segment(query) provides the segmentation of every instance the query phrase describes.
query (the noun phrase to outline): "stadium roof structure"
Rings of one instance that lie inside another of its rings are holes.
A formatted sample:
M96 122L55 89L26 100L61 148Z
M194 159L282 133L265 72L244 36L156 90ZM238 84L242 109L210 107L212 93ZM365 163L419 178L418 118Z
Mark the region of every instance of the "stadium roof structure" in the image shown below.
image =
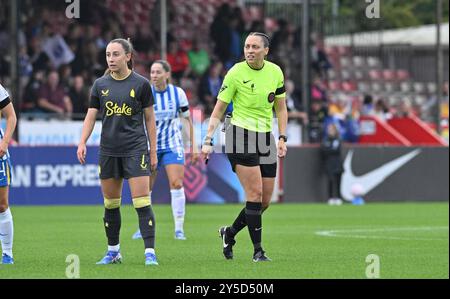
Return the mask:
M325 39L325 43L330 46L349 46L353 43L354 46L368 46L389 45L399 45L404 44L414 46L434 46L436 43L436 25L432 24L433 25L425 25L417 27L412 27L400 29L375 31L354 33L352 37L350 34L344 35L329 36ZM442 45L447 46L449 45L449 23L443 23L441 26L441 41Z

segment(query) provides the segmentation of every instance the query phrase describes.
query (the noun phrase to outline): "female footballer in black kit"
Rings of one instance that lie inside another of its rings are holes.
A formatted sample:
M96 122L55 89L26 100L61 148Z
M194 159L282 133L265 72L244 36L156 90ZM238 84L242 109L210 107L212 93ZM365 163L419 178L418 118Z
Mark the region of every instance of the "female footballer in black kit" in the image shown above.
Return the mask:
M86 162L86 143L93 130L97 114L100 112L102 117L102 129L100 145L99 166L99 172L105 208L104 215L104 225L108 242L108 249L106 255L96 264L109 264L120 263L122 259L119 238L121 223L120 209L123 180L128 178L133 203L138 215L140 230L145 244L145 265L158 265L155 252L155 220L148 192L150 172L155 170L157 164L156 147L156 131L154 111L153 107L154 101L149 81L133 71L133 48L130 42L124 39L113 39L106 48L106 59L109 67L104 76L95 81L91 91L90 107L84 121L81 138L77 152L78 159L82 165ZM150 144L150 153L148 149L148 140Z

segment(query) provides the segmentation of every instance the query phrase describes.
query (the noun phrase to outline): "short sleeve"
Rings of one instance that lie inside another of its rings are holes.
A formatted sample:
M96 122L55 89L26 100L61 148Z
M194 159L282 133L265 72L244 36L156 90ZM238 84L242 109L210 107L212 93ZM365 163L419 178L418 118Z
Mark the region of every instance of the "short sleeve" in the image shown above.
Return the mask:
M275 91L276 98L281 98L286 97L285 87L284 82L284 76L282 71L279 67L278 69L278 80L276 92Z
M226 75L225 77L222 85L217 96L217 98L223 102L228 103L230 103L234 96L236 92L236 87L233 72L229 71Z
M100 108L100 99L98 94L97 85L97 81L95 81L91 89L90 98L90 103L89 108L101 109Z
M10 97L9 96L9 95L6 89L0 84L0 102Z
M184 91L182 88L177 87L179 96L179 104L180 108L183 107L189 107L189 104L186 93Z
M146 108L154 105L154 101L153 94L152 92L150 83L147 81L145 81L142 87L141 96L140 101L141 99L142 107L142 108Z

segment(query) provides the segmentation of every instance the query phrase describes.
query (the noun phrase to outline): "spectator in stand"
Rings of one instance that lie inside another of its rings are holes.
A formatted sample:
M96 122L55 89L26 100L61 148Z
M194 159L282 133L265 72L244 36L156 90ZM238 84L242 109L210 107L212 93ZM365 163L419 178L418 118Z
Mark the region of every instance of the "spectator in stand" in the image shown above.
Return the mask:
M31 75L33 71L33 69L30 58L27 53L27 48L24 46L20 48L19 57L19 74L22 79L28 80L28 79Z
M265 26L263 21L259 20L253 20L248 31L247 30L247 34L251 32L263 32L265 30Z
M409 117L413 115L414 114L413 111L412 107L411 102L408 98L403 98L398 106L395 116L400 118Z
M277 21L278 25L278 29L277 30L273 35L271 40L272 46L273 49L271 49L272 53L276 53L281 45L287 42L290 34L289 30L288 23L285 19L278 19Z
M329 104L329 109L328 114L333 117L340 120L345 120L350 113L349 108L349 101L346 97L341 97L331 102L330 106Z
M70 99L64 87L59 84L59 76L57 71L51 71L48 76L47 83L41 86L38 93L38 99L37 103L39 108L46 112L51 113L55 113L61 117L70 117L72 112L72 104Z
M185 76L189 71L189 58L186 52L182 49L177 41L171 41L168 46L167 61L171 65L172 69L172 79L175 81L174 84L179 85L181 78Z
M224 66L229 59L231 55L230 50L231 40L232 38L230 24L231 8L228 3L223 3L219 8L210 27L210 32L209 34L210 38L214 44L214 53L220 60Z
M324 83L322 79L320 77L316 76L313 81L313 83L311 89L311 97L314 98L322 100L324 102L328 102L327 92L327 88Z
M212 112L214 108L216 102L216 98L222 85L223 81L222 73L223 69L223 65L219 60L210 66L208 71L201 80L199 88L199 92L198 94L200 103L204 106L204 113L209 116Z
M325 121L328 116L328 110L325 103L319 99L313 98L310 107L308 118L308 135L310 143L320 143L324 132L324 125Z
M69 96L72 103L73 109L73 120L84 120L85 115L89 107L89 90L84 84L84 79L81 75L76 75L73 80L73 84L69 92Z
M437 96L436 94L432 94L427 100L421 108L422 112L422 116L421 118L429 121L430 122L434 122L437 114L438 105L437 104ZM441 113L441 118L447 118L448 120L449 102L449 95L448 82L444 82L442 89L442 96L443 96L440 109Z
M148 26L138 26L136 29L136 38L134 38L134 42L135 50L140 53L142 52L147 53L152 50L153 45L156 43L155 38L155 37L152 32Z
M374 109L373 99L372 95L368 94L367 94L365 95L364 95L362 111L361 112L362 115L369 115L373 113Z
M341 141L339 131L335 123L331 123L327 125L327 133L321 145L321 155L324 166L325 171L328 179L328 193L329 197L328 204L331 205L341 205L342 203L340 192L341 177L343 170L342 160L341 155Z
M192 42L192 46L191 50L188 51L189 63L191 71L192 72L194 76L199 77L203 76L203 74L207 71L209 66L210 66L210 60L208 52L203 48L205 47L200 47L198 38L195 38Z
M32 64L33 70L37 71L38 70L45 70L48 68L49 60L48 56L44 52L41 47L42 40L38 37L33 37L30 41L30 46L28 50L28 54L30 58L30 60Z
M59 67L59 71L60 85L66 87L71 86L72 76L72 70L69 64L64 64Z
M83 33L82 28L79 24L75 23L71 23L73 24L69 24L67 29L67 33L64 37L65 41L69 44L71 44L75 46L72 50L74 53L81 49L83 45Z
M285 83L286 93L286 102L288 113L288 121L295 121L301 124L307 125L308 121L308 116L303 110L300 100L299 92L295 88L293 81L288 79Z
M314 47L312 49L312 67L315 71L321 78L325 78L328 70L332 68L332 64L329 60L324 48L324 42L322 38L318 37L316 40Z
M38 93L41 87L44 83L44 79L45 73L41 70L34 72L32 76L25 89L21 109L23 112L30 113L36 112L37 106Z
M237 6L235 6L232 10L231 14L236 20L237 18L237 23L236 28L239 33L241 36L241 50L244 45L245 41L245 38L248 36L245 33L246 25L246 24L241 7Z
M238 17L234 16L230 19L229 27L230 25L230 32L231 38L230 43L228 47L230 48L230 56L229 58L224 65L227 70L231 68L234 64L240 60L243 54L242 49L243 47L241 43L242 43L242 36L243 32L241 32L239 28L240 20Z
M389 108L384 100L380 98L376 102L373 110L370 114L378 117L382 120L385 121L391 118L392 116L389 110Z

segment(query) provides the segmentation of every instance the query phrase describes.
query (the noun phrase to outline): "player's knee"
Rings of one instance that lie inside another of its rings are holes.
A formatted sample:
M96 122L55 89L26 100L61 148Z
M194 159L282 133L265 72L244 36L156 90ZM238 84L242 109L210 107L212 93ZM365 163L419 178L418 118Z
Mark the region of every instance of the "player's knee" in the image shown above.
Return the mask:
M182 188L183 186L182 180L175 180L174 182L170 182L170 188L171 190L175 189L177 190Z
M8 208L9 207L7 203L0 203L0 213L1 213L5 212Z
M120 208L121 204L121 198L111 199L107 199L105 196L104 201L104 205L106 209L113 209Z
M133 198L133 205L136 209L146 207L151 205L151 203L149 195L147 195L145 196Z
M251 188L249 191L249 195L248 193L249 198L254 199L259 199L259 201L262 197L262 192L260 188Z

